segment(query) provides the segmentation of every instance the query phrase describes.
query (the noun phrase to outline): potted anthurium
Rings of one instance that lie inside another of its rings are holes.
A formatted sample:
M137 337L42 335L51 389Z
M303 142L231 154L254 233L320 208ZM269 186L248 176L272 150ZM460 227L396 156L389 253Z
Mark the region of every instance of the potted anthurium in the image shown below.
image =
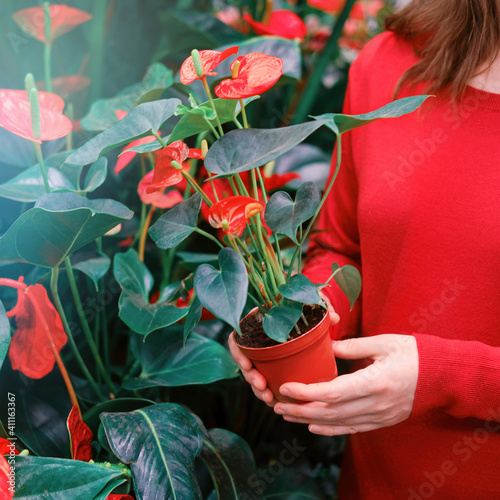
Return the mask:
M244 106L275 84L282 74L282 59L261 53L252 53L237 57L231 64L231 78L224 79L213 89L219 99L214 100L207 78L221 61L237 52L237 47L222 51L194 51L180 69L180 81L186 85L200 79L209 99L202 105L191 96L190 107L179 105L175 114L198 114L208 123L216 140L210 147L204 140L200 152L191 150L172 133L169 140L158 139L164 146L157 158L151 182L145 190L149 193L165 190L185 180L195 193L169 210L150 227L149 234L161 249L173 248L195 232L205 236L220 247L217 268L207 263L200 265L194 275L194 294L185 323L186 337L200 319L203 307L232 326L237 344L265 376L272 391L279 398L278 387L286 381L316 382L333 379L337 373L329 335L329 314L319 291L334 279L353 305L360 292L361 279L356 267L333 264L331 277L324 283L314 284L302 272L302 250L320 210L330 192L340 166L342 133L381 118L396 117L414 111L422 104L427 96L415 96L392 102L380 109L363 115L324 114L302 124L274 129L252 129L247 120ZM291 149L323 125L329 127L337 137L337 163L335 172L322 196L315 183L305 182L297 191L294 199L285 191L270 193L276 186L276 179L267 178L263 167ZM233 113L232 120L239 129L224 133L222 111L229 101L241 112L242 124ZM198 181L192 176L185 161L189 156L203 159L206 176ZM200 212L218 232L219 239L202 229L198 223ZM296 248L287 260L281 249L284 239ZM244 309L249 303L256 307L242 320Z

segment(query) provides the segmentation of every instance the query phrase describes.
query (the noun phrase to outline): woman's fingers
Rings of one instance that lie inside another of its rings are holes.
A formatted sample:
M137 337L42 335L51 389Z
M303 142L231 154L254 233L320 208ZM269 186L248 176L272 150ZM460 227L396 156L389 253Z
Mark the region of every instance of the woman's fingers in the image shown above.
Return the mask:
M244 355L238 347L234 338L235 332L233 332L229 337L228 342L231 354L238 365L242 371L249 370L253 367L251 360Z
M320 296L327 306L330 317L331 325L335 325L340 321L340 317L336 312L333 306L327 296L323 292L319 292Z

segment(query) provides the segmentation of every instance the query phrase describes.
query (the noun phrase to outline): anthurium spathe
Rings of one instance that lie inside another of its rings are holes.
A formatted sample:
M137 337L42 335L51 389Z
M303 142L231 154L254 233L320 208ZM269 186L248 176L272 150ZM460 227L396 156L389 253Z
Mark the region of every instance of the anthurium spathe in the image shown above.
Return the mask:
M70 438L71 455L73 459L87 462L92 459L92 453L91 446L93 434L89 427L82 420L78 407L75 404L70 412L67 421L67 426Z
M248 220L252 217L258 214L264 210L264 205L253 198L245 196L235 196L221 200L209 208L209 222L212 227L221 229L231 237L236 237L242 234Z
M9 500L13 498L15 490L15 476L13 476L10 466L6 458L2 455L0 455L0 500Z
M188 57L183 63L180 70L180 80L184 85L188 85L194 81L209 76L217 75L217 73L213 71L221 61L238 52L238 47L232 47L223 51L209 50L203 50L199 52L202 69L202 75L198 75L196 70L194 61L192 56Z
M89 86L91 82L91 78L81 75L76 74L72 75L66 75L55 78L52 79L53 92L62 96L67 97L71 94L79 91L84 89ZM42 82L37 82L37 87L43 89L45 84Z
M257 35L271 35L278 36L289 39L296 39L303 40L307 33L307 27L301 18L293 12L286 10L276 10L271 13L267 23L259 22L253 19L250 14L246 14L243 16L245 21L249 23Z
M18 301L16 306L10 314L15 316L16 324L16 331L12 337L9 349L9 356L13 369L19 370L28 377L35 379L39 379L47 375L53 368L56 361L54 349L58 354L66 342L67 338L60 317L49 299L45 288L40 283L18 290Z
M165 209L170 208L183 201L183 197L180 191L174 188L168 190L164 189L156 190L149 194L147 190L151 185L154 174L154 171L150 171L140 180L138 187L138 193L142 202L146 204L151 205L157 208Z
M45 43L50 43L58 37L68 32L83 23L91 19L92 15L82 10L66 5L50 5L50 19L51 23L50 38L46 39L45 28L45 15L43 6L37 6L24 9L18 11L13 14L14 21L26 32L35 38Z
M62 98L56 94L48 92L38 92L40 115L40 138L34 138L32 131L31 110L26 91L20 90L4 89L0 89L0 126L13 133L26 139L40 143L41 141L54 140L66 136L72 129L72 121L62 113L64 106L64 102Z
M346 2L346 0L307 0L308 5L322 11L332 14L338 14L342 9Z
M238 57L232 64L230 68L233 72L233 78L223 80L215 89L216 95L221 98L232 99L241 99L257 95L266 91L276 83L283 73L282 69L283 65L283 61L276 57L261 53L257 52Z
M10 455L12 451L13 455L19 455L19 452L16 447L13 441L3 438L0 437L0 455Z

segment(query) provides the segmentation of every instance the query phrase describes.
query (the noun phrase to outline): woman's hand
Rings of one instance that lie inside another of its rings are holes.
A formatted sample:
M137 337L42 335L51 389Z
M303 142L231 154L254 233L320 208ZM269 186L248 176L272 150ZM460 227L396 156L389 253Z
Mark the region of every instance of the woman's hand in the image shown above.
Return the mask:
M301 404L277 403L274 407L274 411L288 421L309 424L309 432L330 436L368 431L396 424L408 418L411 413L418 379L418 352L415 338L407 335L386 334L372 337L350 339L334 343L334 352L337 357L345 359L367 359L372 364L351 374L343 375L329 382L315 384L287 383L280 387L281 394L306 403Z
M269 406L273 407L276 403L273 393L267 388L267 382L261 373L254 368L251 360L244 355L238 347L234 339L234 333L232 333L228 340L230 351L232 355L239 367L246 381L251 384L254 394ZM331 324L334 325L338 323L340 318L334 309L326 295L320 292L320 296L324 301L328 308L328 312L330 316Z

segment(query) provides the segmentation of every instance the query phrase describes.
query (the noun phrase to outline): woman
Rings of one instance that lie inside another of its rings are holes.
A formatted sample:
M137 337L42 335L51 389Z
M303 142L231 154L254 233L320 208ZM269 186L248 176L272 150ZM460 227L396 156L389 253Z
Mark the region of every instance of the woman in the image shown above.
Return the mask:
M324 290L332 306L334 350L338 358L354 360L352 372L327 383L307 385L287 382L279 390L304 404L276 403L263 378L231 342L231 351L255 393L287 421L309 424L310 432L330 436L349 433L339 487L340 499L492 499L500 496L500 330L499 326L500 298L497 288L500 278L500 9L498 0L416 0L387 21L389 31L378 36L363 50L351 68L344 112L355 115L376 109L397 97L429 93L437 96L427 100L419 112L392 120L381 120L343 136L343 162L338 179L320 218L320 229L309 248L306 272L313 282L322 282L330 273L331 262L357 265L363 272L363 290L360 302L350 314L347 302L333 286Z

